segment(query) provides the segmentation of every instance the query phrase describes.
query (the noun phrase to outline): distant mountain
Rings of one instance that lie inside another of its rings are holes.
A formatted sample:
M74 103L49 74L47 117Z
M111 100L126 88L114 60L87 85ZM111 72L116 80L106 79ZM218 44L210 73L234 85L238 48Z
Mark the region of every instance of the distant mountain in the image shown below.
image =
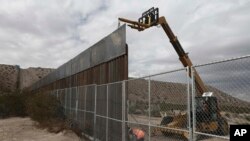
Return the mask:
M0 64L0 94L3 93L12 92L18 89L23 89L30 86L32 84L45 76L54 70L55 69L45 68L39 68L41 67L35 68L31 68L23 69L21 68L17 65L10 65Z
M38 67L38 68L31 67L26 69L21 69L20 82L20 89L22 89L26 88L30 86L35 82L41 79L56 69L46 68L42 68Z
M159 81L151 81L150 86L151 103L154 104L160 103L162 102L172 104L182 105L186 105L187 103L187 85L182 83L163 82ZM142 103L148 102L148 80L142 79L137 79L128 82L128 88L127 86L128 92L128 98L130 102L144 102ZM231 96L213 87L209 86L207 86L208 91L214 92L213 93L216 98L217 96L217 100L220 107L226 106L239 107L245 107L250 108L250 103Z

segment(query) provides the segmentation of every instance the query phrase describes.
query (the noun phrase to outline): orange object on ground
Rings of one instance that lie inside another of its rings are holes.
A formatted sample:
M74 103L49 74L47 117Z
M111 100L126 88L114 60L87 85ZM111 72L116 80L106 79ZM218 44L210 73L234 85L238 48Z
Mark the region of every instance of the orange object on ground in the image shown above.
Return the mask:
M141 130L136 128L133 128L132 131L135 136L136 134L136 138L139 140L140 139L144 139L145 134L144 131Z

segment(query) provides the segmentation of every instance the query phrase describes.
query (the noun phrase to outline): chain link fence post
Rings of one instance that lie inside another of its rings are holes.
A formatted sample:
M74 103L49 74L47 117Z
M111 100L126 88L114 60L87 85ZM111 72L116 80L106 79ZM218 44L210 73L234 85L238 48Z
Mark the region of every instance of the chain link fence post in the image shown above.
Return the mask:
M148 84L148 100L149 108L148 106L149 111L148 109L149 113L148 111L149 120L148 125L149 123L148 127L149 125L148 129L149 127L149 133L148 131L149 135L149 141L151 141L151 90L150 92L151 88L151 80L149 79L151 79L149 75Z
M190 70L191 68L190 67L186 67L186 72L187 76L186 74L187 82L187 107L188 121L189 137L189 141L192 141L193 139L193 134L192 119L192 110L191 106L192 102L191 103L192 99L191 99L192 97L190 95L190 79L189 74L191 73Z
M83 119L84 117L83 122L83 128L85 131L86 127L86 109L87 111L86 105L88 104L86 104L87 90L87 86L83 86L84 88L84 115Z
M193 67L191 67L191 73L192 89L191 87L192 91L192 95L191 93L192 97L192 101L191 99L192 103L191 101L192 105L192 140L196 141L196 137L195 133L196 129L196 116L195 101L195 94L196 96L195 90L196 92L195 87L195 78L194 74L195 75Z
M69 98L69 108L68 106L69 110L69 115L67 115L70 119L71 117L71 88L69 88L69 94L68 92Z
M76 102L75 115L76 116L75 120L77 121L78 111L78 103L79 91L79 87L76 87Z
M125 105L126 107L126 88L125 90L126 85L125 81L122 81L122 141L126 141L126 132L127 134L125 123L125 116L126 112L125 109L126 111Z
M94 131L93 129L94 133L93 132L94 135L94 141L96 141L96 111L97 97L97 86L95 83L94 88L95 88L94 99Z
M66 103L67 105L67 92L65 87L64 90L64 98L65 104L64 102L65 108L64 107L65 111L65 116L67 116L66 113L67 107Z
M108 123L109 118L108 120L109 115L108 117L109 113L109 109L108 111L109 103L109 84L107 84L106 87L107 87L106 92L107 98L106 111L106 141L108 141L108 136L109 132L108 128L109 126L108 127L109 121Z

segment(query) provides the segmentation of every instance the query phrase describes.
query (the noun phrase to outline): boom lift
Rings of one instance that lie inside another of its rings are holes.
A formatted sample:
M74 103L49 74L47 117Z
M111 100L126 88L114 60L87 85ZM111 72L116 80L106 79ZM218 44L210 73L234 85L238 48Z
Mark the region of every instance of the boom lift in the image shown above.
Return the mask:
M193 67L193 76L195 81L195 85L197 90L197 94L195 98L196 112L196 125L197 131L205 133L214 133L220 135L224 135L228 134L228 124L225 118L221 116L216 97L207 94L212 92L208 92L202 80L196 70ZM158 8L153 7L147 11L142 14L138 21L134 21L122 18L119 18L119 22L120 21L127 23L130 27L139 31L142 31L149 28L154 26L161 25L161 26L165 32L178 55L180 60L184 67L188 67L190 69L193 65L187 53L185 52L177 38L172 31L166 20L164 16L159 17L159 12ZM182 128L187 125L187 114L186 115L170 117L172 116L163 117L161 124L167 127L178 128ZM172 131L165 129L161 129L161 131L165 136L168 132L172 133ZM187 135L183 133L179 133L186 137ZM191 77L191 71L189 71L189 77Z

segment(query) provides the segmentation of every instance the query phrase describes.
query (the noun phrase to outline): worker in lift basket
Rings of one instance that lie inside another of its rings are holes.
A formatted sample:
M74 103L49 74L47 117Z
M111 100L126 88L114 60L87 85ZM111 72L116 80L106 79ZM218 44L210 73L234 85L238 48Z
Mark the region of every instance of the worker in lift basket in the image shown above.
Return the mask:
M129 140L132 141L144 141L144 137L145 135L144 131L140 130L142 129L134 128L129 128Z

